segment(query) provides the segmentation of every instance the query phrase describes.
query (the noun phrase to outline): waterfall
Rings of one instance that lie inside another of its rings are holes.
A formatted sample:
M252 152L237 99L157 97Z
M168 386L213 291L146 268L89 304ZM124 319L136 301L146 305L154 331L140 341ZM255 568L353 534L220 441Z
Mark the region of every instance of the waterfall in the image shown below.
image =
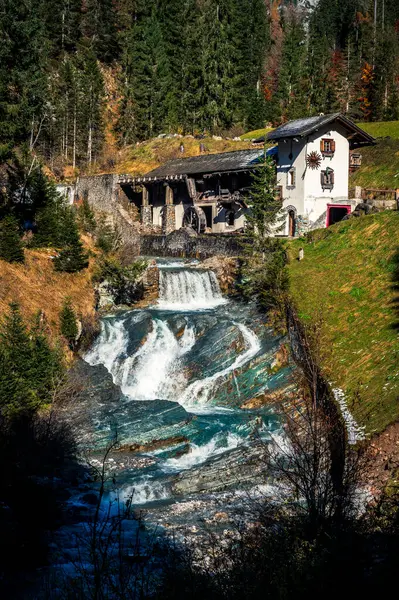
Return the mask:
M209 309L227 302L223 297L215 274L211 271L183 270L173 271L160 269L160 290L159 307L164 309L177 311L184 310Z
M214 393L217 382L221 380L231 373L247 364L260 350L261 346L258 338L255 333L244 325L237 323L238 330L240 330L247 348L243 353L239 354L231 365L212 375L193 382L186 388L183 394L179 399L179 403L187 408L196 409L205 408L210 401Z
M125 395L136 400L149 400L162 399L175 400L176 389L183 385L185 380L180 371L180 364L179 359L192 349L195 343L195 334L193 329L187 326L181 338L177 339L166 322L157 319L152 321L152 329L145 342L133 356L126 358L120 366L116 379Z

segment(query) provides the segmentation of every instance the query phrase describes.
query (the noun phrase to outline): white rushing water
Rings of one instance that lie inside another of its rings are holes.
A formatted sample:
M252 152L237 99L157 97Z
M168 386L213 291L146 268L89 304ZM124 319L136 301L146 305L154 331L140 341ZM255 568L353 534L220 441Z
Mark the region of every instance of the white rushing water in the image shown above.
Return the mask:
M200 409L200 407L208 404L214 391L218 381L224 378L231 373L247 364L260 350L261 346L258 338L254 332L244 325L238 323L237 326L241 332L246 346L246 350L237 356L233 363L227 367L206 378L195 381L189 385L179 399L179 403L187 408L194 409Z
M189 311L201 309L211 309L227 302L223 297L215 274L211 271L182 270L176 271L160 270L160 294L158 306L164 310L183 311Z
M181 337L176 336L165 319L160 317L152 319L150 331L140 347L129 356L129 328L141 318L137 317L106 319L102 324L101 334L94 347L86 356L86 361L93 365L103 364L112 375L114 383L120 386L123 394L134 400L155 400L159 399L177 401L184 406L197 412L207 412L219 385L232 373L238 388L235 371L246 365L260 350L260 343L256 334L243 324L234 323L241 334L245 349L232 360L231 364L211 375L188 384L187 377L182 366L182 358L194 347L196 340L194 327L189 324L190 318L185 316L186 326ZM174 310L198 311L205 310L226 302L221 293L215 274L210 271L161 271L159 307L163 310L166 306Z
M126 358L120 366L116 379L124 394L136 400L149 400L160 399L175 400L176 389L181 382L182 376L179 372L179 359L192 349L195 343L195 334L193 329L187 325L181 338L177 339L166 322L157 319L152 321L153 329L149 334L146 341L133 356Z
M117 370L121 353L127 348L129 337L124 321L112 319L101 321L101 333L93 347L86 355L85 359L89 364L94 365L103 364L112 375Z
M191 444L189 452L177 458L170 458L165 461L162 466L164 470L171 472L178 472L189 469L204 463L210 458L236 448L244 443L244 439L236 434L228 432L227 433L219 432L208 443L201 445Z

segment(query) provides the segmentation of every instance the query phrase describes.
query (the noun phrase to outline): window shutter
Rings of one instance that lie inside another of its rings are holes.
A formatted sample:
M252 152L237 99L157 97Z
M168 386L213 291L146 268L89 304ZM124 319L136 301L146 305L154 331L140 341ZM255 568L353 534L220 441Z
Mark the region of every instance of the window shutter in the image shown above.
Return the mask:
M331 140L331 152L334 153L335 153L336 147L336 145L335 140Z
M324 140L322 139L320 143L320 149L323 154L325 150L324 144Z
M333 186L335 182L334 178L335 174L334 171L331 171L330 174L330 181L332 186Z
M325 183L325 172L323 171L322 170L320 176L321 186L324 187Z

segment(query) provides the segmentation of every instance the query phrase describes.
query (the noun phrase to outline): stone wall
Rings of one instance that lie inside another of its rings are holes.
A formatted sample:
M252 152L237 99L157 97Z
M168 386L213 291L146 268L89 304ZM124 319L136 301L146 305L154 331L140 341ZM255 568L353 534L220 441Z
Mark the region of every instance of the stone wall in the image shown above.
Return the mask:
M141 237L141 254L145 256L153 256L190 257L203 259L213 256L236 256L242 252L243 237L239 235L234 235L208 234L198 235L194 232L183 228L168 235L145 235Z
M132 247L134 254L138 255L140 245L139 240L138 219L139 217L137 209L127 198L118 182L118 175L112 174L105 174L107 175L85 176L78 178L75 188L75 200L77 201L86 198L90 204L96 211L101 212L110 217L120 233L123 244Z

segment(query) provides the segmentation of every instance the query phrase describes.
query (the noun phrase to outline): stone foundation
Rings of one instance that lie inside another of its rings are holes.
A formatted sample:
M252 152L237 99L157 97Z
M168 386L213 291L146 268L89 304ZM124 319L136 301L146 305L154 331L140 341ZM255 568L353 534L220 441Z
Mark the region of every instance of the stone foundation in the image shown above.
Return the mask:
M242 245L246 240L244 236L236 234L227 235L219 234L203 234L199 235L188 228L181 228L180 230L174 231L168 235L143 235L141 238L141 255L146 256L183 257L191 258L190 257L203 259L214 256L239 256L242 252Z
M176 230L176 213L175 206L166 204L162 210L162 231L165 236L172 232Z
M145 226L151 227L152 225L152 206L148 205L146 206L142 206L141 209L141 223Z

